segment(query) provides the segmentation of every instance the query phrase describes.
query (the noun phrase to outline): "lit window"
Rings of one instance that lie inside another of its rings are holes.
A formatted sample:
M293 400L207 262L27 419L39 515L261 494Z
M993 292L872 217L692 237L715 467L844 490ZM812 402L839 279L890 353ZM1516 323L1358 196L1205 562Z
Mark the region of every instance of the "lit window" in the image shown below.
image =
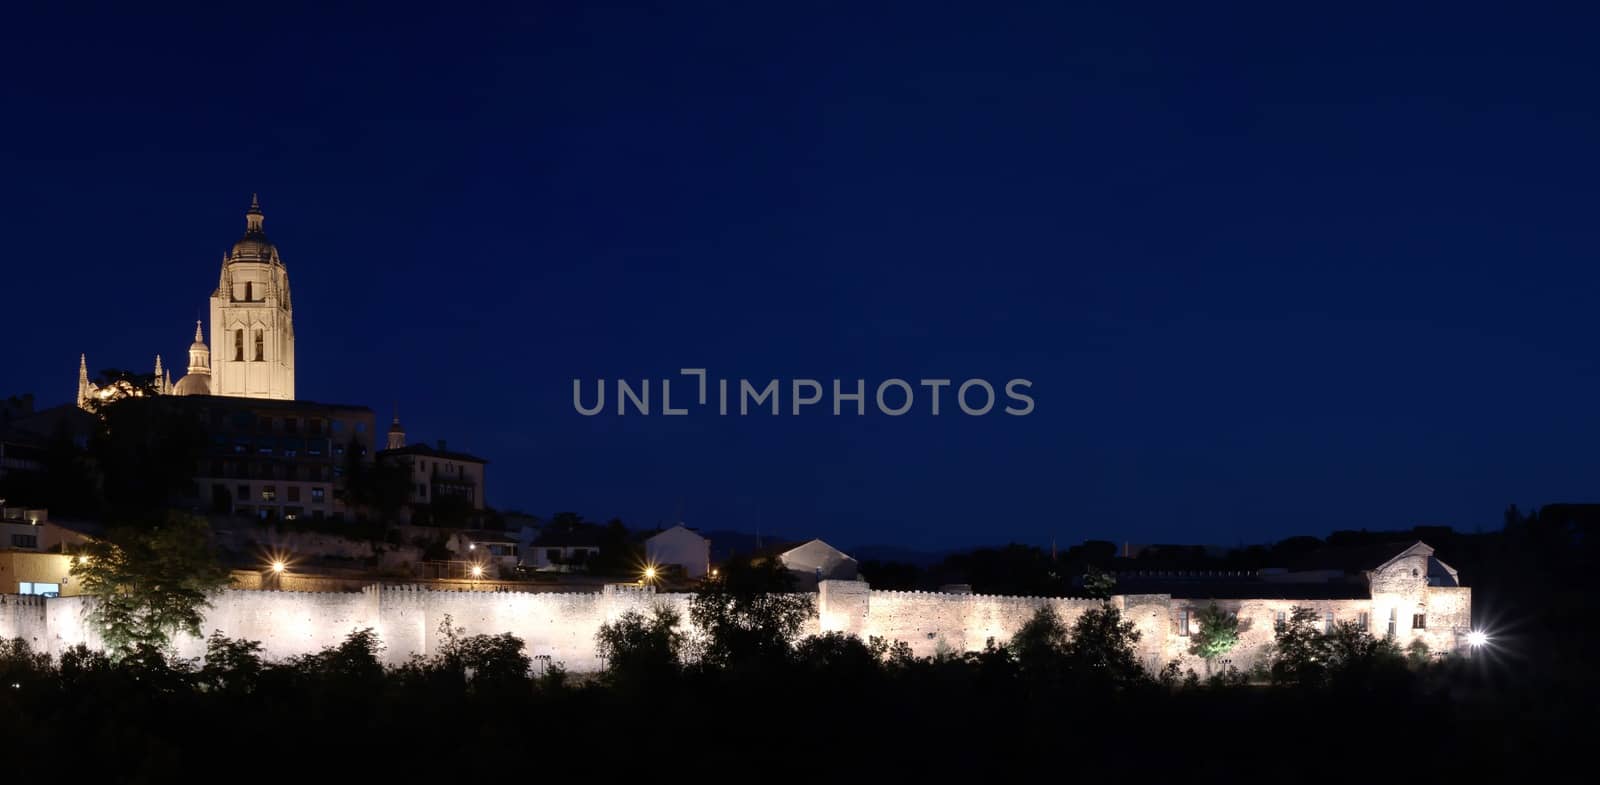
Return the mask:
M1426 614L1414 614L1413 616L1412 629L1417 630L1426 629Z
M59 596L60 590L60 583L26 582L19 582L19 593L25 595L53 597Z
M262 490L261 497L262 501L274 501L276 498L276 491L275 486L264 486Z
M1181 637L1190 635L1190 612L1188 609L1180 610L1179 619L1179 629L1178 633Z
M320 503L324 501L325 490L321 487L315 487L311 489L311 499L313 502Z

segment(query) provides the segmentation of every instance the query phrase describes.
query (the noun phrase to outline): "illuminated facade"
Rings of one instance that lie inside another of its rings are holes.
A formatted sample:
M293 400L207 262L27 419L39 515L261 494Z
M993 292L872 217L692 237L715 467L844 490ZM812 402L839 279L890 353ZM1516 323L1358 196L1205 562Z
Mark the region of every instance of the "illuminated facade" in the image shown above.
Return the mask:
M162 395L210 395L281 400L295 399L293 314L288 278L283 259L263 231L264 216L255 197L246 213L247 231L223 258L219 282L210 299L211 335L215 350L206 345L202 327L198 322L189 353L188 374L174 384L160 356L156 356L153 391ZM76 402L86 410L95 402L144 393L126 381L100 386L89 380L86 357L81 356Z

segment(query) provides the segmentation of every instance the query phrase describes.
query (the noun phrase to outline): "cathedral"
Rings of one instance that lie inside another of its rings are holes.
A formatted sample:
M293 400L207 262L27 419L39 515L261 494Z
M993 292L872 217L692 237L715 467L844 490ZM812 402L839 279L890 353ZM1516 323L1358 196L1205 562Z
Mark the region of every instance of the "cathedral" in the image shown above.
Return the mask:
M294 400L294 339L289 282L283 260L263 230L264 215L255 196L246 215L246 231L222 260L219 283L209 299L211 347L206 342L202 324L197 321L186 374L174 383L170 371L156 355L154 392L165 395L207 395L286 400ZM144 393L126 382L98 386L89 380L86 356L80 356L77 397L78 406L87 409L95 402Z

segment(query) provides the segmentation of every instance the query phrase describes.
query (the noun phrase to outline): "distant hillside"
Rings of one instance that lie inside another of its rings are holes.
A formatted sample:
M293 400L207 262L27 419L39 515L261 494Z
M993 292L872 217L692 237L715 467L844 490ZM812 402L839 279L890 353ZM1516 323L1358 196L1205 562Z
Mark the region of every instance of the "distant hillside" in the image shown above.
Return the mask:
M875 561L903 563L926 568L942 563L953 551L923 551L891 545L863 545L843 548L843 550L859 562Z
M724 561L734 554L749 554L759 547L794 541L794 539L781 534L771 534L763 533L758 539L756 534L729 530L698 532L710 540L712 562Z
M729 530L720 530L699 533L711 540L711 556L713 561L723 561L735 554L748 554L760 547L768 547L782 543L803 541L810 538L795 538L782 534L762 534L759 539L753 533ZM852 547L830 542L860 562L877 561L905 563L921 567L930 567L943 561L952 551L923 551L891 545L865 545Z

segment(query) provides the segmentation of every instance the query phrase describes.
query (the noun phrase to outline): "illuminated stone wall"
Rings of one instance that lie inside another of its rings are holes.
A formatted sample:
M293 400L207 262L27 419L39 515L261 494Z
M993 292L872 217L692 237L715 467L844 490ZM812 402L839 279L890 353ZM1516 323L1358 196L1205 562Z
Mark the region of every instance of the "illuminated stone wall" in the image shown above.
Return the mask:
M525 641L527 653L581 672L602 668L594 643L600 626L630 610L644 612L661 603L679 611L687 625L689 594L657 594L649 587L608 586L601 592L446 591L418 586L369 586L359 592L223 591L206 614L203 632L218 630L231 637L260 641L268 658L281 659L335 645L352 631L370 627L382 638L384 661L399 664L414 654L436 653L445 616L466 635L512 633ZM906 642L918 656L981 650L990 639L1003 644L1040 608L1049 604L1069 625L1099 600L874 590L860 581L823 581L816 596L818 615L802 630L806 634L833 631ZM1436 654L1461 647L1470 618L1469 589L1390 584L1371 600L1299 601L1258 599L1217 601L1218 606L1240 616L1241 642L1227 657L1241 671L1263 662L1270 649L1276 615L1298 605L1335 614L1335 621L1354 621L1366 611L1374 635L1386 634L1385 607L1425 608L1429 627L1412 631L1408 613L1396 637L1401 646L1423 639ZM85 620L92 599L80 597L48 598L0 596L0 637L21 637L37 648L56 654L80 642L98 649L100 643ZM1176 659L1183 668L1205 673L1204 662L1186 653L1191 639L1179 633L1182 610L1196 615L1211 601L1174 599L1165 594L1116 596L1111 601L1138 629L1140 662L1153 671ZM176 644L181 656L196 657L203 653L203 640L186 638Z
M38 596L9 595L0 595L0 636L7 639L20 638L31 643L45 640L48 634L48 628L46 618L46 599Z
M943 652L959 652L982 650L990 639L1002 644L1043 606L1051 604L1066 623L1071 624L1085 610L1098 604L1096 600L894 591L867 591L861 598L851 597L853 605L864 599L867 607L859 629L846 629L862 636L905 641L917 656L930 656ZM839 613L830 603L821 611L829 616ZM859 615L860 611L852 607L848 615Z

